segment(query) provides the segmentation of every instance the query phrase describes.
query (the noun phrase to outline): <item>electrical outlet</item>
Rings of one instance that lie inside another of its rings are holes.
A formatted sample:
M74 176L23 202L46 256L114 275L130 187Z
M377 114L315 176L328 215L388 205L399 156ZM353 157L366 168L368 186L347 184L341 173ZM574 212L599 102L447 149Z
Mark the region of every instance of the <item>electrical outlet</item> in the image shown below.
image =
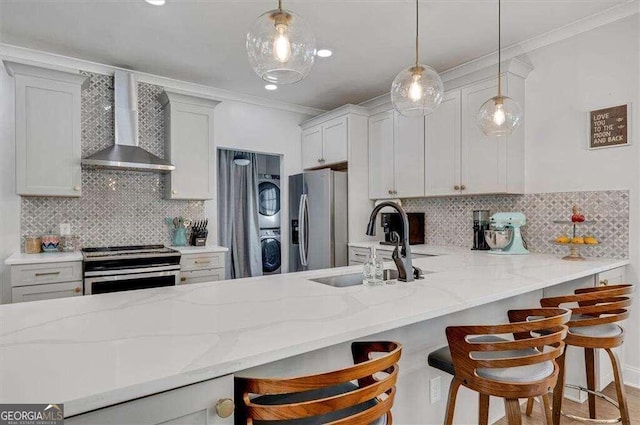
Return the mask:
M71 234L71 230L70 223L60 223L59 227L60 229L60 235L62 236Z
M431 379L430 382L430 403L433 404L438 403L441 399L441 380L440 375L436 377Z

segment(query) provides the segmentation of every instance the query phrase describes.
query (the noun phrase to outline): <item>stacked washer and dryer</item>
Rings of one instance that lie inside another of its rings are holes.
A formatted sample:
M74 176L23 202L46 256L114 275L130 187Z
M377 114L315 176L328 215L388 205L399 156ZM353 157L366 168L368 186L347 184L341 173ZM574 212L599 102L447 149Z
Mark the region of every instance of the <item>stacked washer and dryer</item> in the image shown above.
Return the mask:
M263 275L276 274L281 273L281 226L280 211L281 207L280 184L280 177L276 175L260 174L258 182L258 196L260 239L262 252L263 270Z

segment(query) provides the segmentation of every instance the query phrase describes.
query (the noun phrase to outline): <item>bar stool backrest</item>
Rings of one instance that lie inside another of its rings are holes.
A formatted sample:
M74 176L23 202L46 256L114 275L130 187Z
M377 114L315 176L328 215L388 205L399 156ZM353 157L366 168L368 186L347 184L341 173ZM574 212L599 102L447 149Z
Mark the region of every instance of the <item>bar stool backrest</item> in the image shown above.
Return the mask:
M400 343L382 341L380 342L356 342L351 345L355 365L339 370L325 373L287 378L235 378L237 408L236 415L241 415L243 423L252 424L253 420L266 421L279 421L291 419L299 419L326 414L359 405L375 399L376 403L368 403L370 407L358 413L336 420L330 424L368 425L387 414L387 424L392 424L391 409L395 395L399 361L402 348ZM258 404L251 401L258 395L292 394L332 387L350 382L358 380L358 388L348 392L332 396L284 404ZM380 356L372 357L376 353L385 353Z
M570 310L560 308L534 308L521 310L512 310L508 312L510 324L463 326L452 326L447 328L446 332L456 375L464 385L481 393L494 395L507 398L528 397L528 391L540 395L542 387L550 389L554 386L558 371L555 362L553 374L541 380L533 382L507 383L481 376L476 372L482 368L496 369L528 366L553 360L562 355L567 328L565 324L569 320ZM487 339L488 335L498 336L508 334L513 335L513 340L496 341ZM502 352L489 357L481 354L483 352Z
M575 290L573 295L543 298L540 303L544 307L559 307L564 306L572 309L572 317L568 324L569 328L592 326L618 322L626 319L629 315L628 308L632 303L630 295L634 292L634 285L628 284L583 288ZM573 304L573 306L566 306L568 304Z

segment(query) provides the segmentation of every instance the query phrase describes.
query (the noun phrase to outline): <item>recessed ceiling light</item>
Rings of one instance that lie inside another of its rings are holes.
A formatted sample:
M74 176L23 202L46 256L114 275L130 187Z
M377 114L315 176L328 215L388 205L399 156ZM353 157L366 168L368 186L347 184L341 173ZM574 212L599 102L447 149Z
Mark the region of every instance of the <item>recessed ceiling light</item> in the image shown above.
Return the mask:
M270 91L277 90L278 86L274 84L268 84L263 88Z
M148 3L155 6L160 6L164 5L166 0L144 0Z
M328 49L321 49L317 51L317 56L324 58L326 58L332 56L332 51Z

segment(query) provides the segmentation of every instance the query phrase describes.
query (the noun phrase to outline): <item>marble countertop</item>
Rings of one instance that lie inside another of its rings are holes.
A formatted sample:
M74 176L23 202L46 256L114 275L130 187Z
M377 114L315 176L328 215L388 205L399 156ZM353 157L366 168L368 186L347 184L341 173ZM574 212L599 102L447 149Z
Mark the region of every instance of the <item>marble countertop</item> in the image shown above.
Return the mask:
M478 306L626 265L628 260L595 259L582 262L568 262L551 255L503 256L453 249L457 253L416 259L414 264L433 274L418 282L377 287L356 286L345 288L326 286L308 279L362 271L360 266L189 285L6 305L0 307L0 403L56 402L65 403L65 413L69 416L166 390L235 372L307 352Z
M170 248L179 251L182 255L195 254L210 253L227 252L228 248L220 246L210 245L204 246L167 246Z
M53 263L62 262L83 261L82 252L76 251L74 252L52 252L32 254L17 252L13 254L5 260L5 265L21 265L30 264Z

